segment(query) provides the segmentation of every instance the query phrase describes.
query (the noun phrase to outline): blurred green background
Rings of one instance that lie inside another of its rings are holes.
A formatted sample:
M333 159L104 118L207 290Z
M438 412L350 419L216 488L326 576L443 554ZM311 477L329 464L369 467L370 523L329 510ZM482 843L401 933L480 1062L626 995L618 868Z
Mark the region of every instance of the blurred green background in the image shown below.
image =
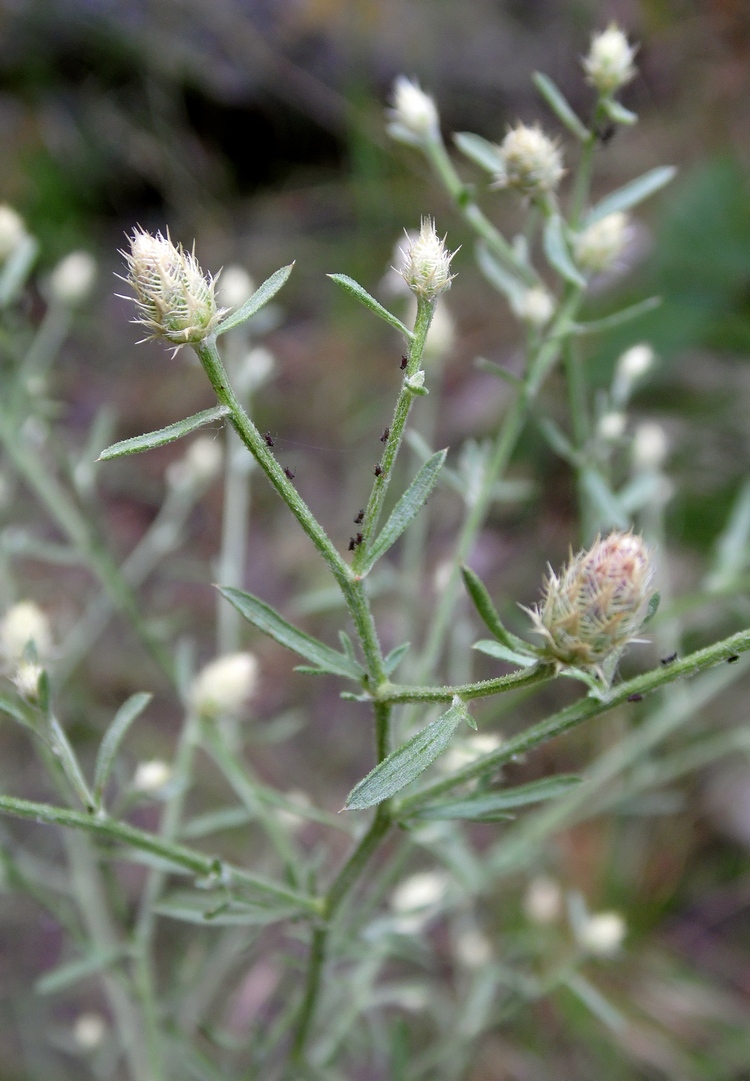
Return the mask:
M325 272L347 272L379 295L398 235L429 211L458 253L449 305L459 331L446 368L439 420L440 446L491 432L505 400L503 386L472 367L477 354L512 367L517 338L515 322L472 264L472 240L418 156L386 139L382 114L395 74L416 75L438 101L445 132L469 129L497 141L516 118L551 123L529 80L534 69L548 73L584 114L591 100L578 66L591 32L615 18L640 45L637 78L623 98L642 120L597 152L596 191L606 191L659 163L679 165L678 180L639 213L638 249L625 273L589 302L594 316L656 292L665 302L651 314L598 340L587 359L593 379L605 385L618 353L638 339L652 342L661 364L635 401L634 418L660 421L670 436L668 538L676 590L688 592L700 579L750 462L750 7L746 0L462 0L6 0L0 9L0 200L16 207L42 242L41 275L72 247L91 250L101 264L95 300L82 312L52 380L64 435L75 445L105 402L117 410L117 438L153 429L212 403L203 374L152 343L137 348L128 305L115 297L125 233L138 223L192 244L207 270L239 262L258 280L295 258L298 266L280 299L284 319L267 340L277 359L277 376L257 398L257 423L272 433L302 492L343 548L365 494L397 384L399 344L326 281ZM653 1022L616 1044L571 998L540 1004L478 1048L474 1081L575 1081L599 1079L750 1080L750 767L740 761L697 774L675 787L669 811L646 818L597 819L564 834L556 855L567 884L582 889L594 905L624 910L632 930L626 958L602 979ZM254 754L261 775L284 790L301 789L332 811L369 762L369 746L333 685L309 685L277 646L248 636L263 664L257 723L295 706L308 710L306 727L280 749L259 742ZM519 507L498 510L479 541L474 563L501 596L530 603L548 558L555 565L577 537L573 483L531 427L513 465L517 476L535 478L535 496ZM0 1078L52 1076L29 1034L36 1025L69 1024L72 1007L35 1000L30 985L58 956L61 929L10 896L0 931ZM191 541L149 585L149 604L209 648L214 607L211 566L218 544L221 504L219 492L205 499L191 520ZM246 586L289 612L293 596L328 584L304 542L260 485L254 500ZM144 661L125 631L114 627L68 693L81 743L94 742L112 705L144 685ZM165 466L180 453L172 448L101 473L111 547L124 557L157 512ZM79 578L28 560L15 563L27 591L52 611L60 628L70 621ZM696 646L748 623L750 602L740 594L688 617L687 642ZM615 738L609 730L585 733L543 753L527 774L569 768ZM136 757L169 756L177 714L165 695L159 721L140 733ZM32 799L40 784L21 736L3 728L4 776L20 770ZM436 568L448 552L459 513L447 497L426 558ZM747 717L741 685L716 700L705 729ZM42 521L24 500L2 510L4 524ZM503 200L489 195L485 204L499 223L514 221ZM385 636L397 639L397 620L382 603ZM546 394L551 412L564 389L553 380ZM206 777L206 805L216 779Z

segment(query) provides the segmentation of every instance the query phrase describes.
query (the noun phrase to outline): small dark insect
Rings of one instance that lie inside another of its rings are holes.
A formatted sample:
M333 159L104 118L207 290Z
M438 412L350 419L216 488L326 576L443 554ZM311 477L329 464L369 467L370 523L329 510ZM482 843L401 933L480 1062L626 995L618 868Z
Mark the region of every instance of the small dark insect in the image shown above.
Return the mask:
M402 370L403 370L407 367L408 361L408 360L407 356L403 355L401 359L400 368Z
M358 532L356 535L356 543L357 545L361 545L363 541L363 536L362 532Z
M379 477L383 474L383 470L380 464L381 463L377 463L374 469L374 476Z
M354 520L354 524L361 524L364 519L364 509L360 509Z
M268 447L274 447L274 441L270 433L271 432L266 432L263 437L265 442Z
M727 658L727 663L733 663L739 660L739 655L735 654L733 654Z
M662 658L660 663L664 666L668 666L676 660L678 655L677 652L675 652L665 658Z
M352 552L353 551L355 550L356 546L356 541L354 537L350 537L350 539L348 547L348 551Z
M616 128L614 124L609 124L601 127L596 131L596 135L601 144L606 146L611 140L616 132Z
M289 480L294 480L295 476L294 472L288 467L285 466L283 471L285 475Z
M383 432L379 440L384 443L388 440L390 433L390 428L386 427Z
M638 693L631 693L627 698L627 702L639 702L643 700L643 695Z

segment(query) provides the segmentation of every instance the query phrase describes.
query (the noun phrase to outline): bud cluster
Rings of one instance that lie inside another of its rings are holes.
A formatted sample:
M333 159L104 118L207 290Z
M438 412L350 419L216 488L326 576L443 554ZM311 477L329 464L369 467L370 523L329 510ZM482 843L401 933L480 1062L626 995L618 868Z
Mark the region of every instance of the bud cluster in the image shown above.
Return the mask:
M576 261L580 268L589 273L600 273L613 267L628 242L630 231L629 217L623 212L615 212L596 221L576 235L573 242L573 248Z
M606 30L600 33L593 35L589 52L582 62L588 80L602 96L609 97L635 77L636 69L632 63L638 46L630 46L626 36L620 28L613 23Z
M388 112L390 122L388 129L390 135L399 141L415 145L422 145L430 140L439 138L439 118L434 100L421 89L418 82L402 75L396 78L393 88L392 108Z
M215 297L215 280L204 274L193 253L186 251L158 232L153 236L138 227L131 237L131 251L124 254L128 267L128 280L136 294L134 299L138 312L137 322L144 326L153 338L161 337L178 346L202 341L214 330L224 312L217 308Z
M529 610L535 629L545 640L541 653L559 664L601 672L601 665L608 658L618 655L637 634L642 622L642 613L652 572L648 551L641 538L631 533L614 532L604 538L597 538L592 547L573 556L558 576L551 570L545 583L543 599L536 609Z
M538 125L530 126L520 123L514 128L509 130L499 148L502 166L495 179L495 188L511 188L527 196L533 197L546 194L556 189L565 172L560 148L557 142L545 134Z
M436 231L434 220L428 217L423 217L419 234L413 238L407 234L408 244L407 248L401 250L402 263L398 269L408 286L417 297L432 300L449 288L454 276L450 272L450 264L455 254L448 251L445 246L444 239L440 239Z

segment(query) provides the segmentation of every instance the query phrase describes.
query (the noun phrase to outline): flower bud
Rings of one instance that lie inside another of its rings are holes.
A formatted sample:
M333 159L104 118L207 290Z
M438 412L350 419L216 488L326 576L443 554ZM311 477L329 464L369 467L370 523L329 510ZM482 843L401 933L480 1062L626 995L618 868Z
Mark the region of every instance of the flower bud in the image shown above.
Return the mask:
M616 371L616 375L623 380L632 383L641 378L648 372L654 363L655 355L651 346L646 343L639 343L626 350L618 359Z
M621 946L627 931L625 920L619 913L613 911L592 914L585 919L577 930L577 936L579 944L582 948L593 955L605 957L613 955Z
M17 212L7 205L0 205L0 263L4 262L12 255L27 236L25 225L23 220Z
M656 472L662 467L669 452L669 441L666 433L662 426L655 422L649 421L641 423L635 430L631 451L633 466L637 471L648 472Z
M170 464L167 470L167 481L174 488L202 487L215 477L221 469L223 458L222 446L216 437L200 436L191 443L182 459Z
M608 658L618 655L639 631L649 583L652 575L648 551L641 538L631 533L614 532L603 538L597 538L591 548L573 556L557 577L551 569L544 586L543 601L533 610L529 610L535 630L545 638L541 653L559 665L593 670L601 675L601 664Z
M41 665L27 661L22 661L13 677L13 681L20 696L29 702L36 703L39 698L39 683L44 670Z
M105 1020L99 1013L88 1012L79 1015L73 1027L73 1035L75 1042L81 1050L92 1051L101 1044L107 1032L107 1025Z
M412 80L402 75L396 78L393 87L392 108L386 111L389 119L388 132L396 140L414 145L421 145L430 140L439 138L439 118L434 100L421 89L417 80Z
M49 654L51 647L51 632L47 616L34 602L24 601L16 604L9 609L0 623L0 651L7 660L20 661L27 646L33 642L38 656L42 657Z
M172 778L172 768L165 762L159 759L140 762L135 771L132 782L133 789L144 794L154 794L164 788Z
M638 46L629 46L625 33L616 25L612 23L605 31L593 35L588 56L581 61L589 81L603 97L610 96L627 83L635 76L636 72L633 61Z
M62 259L53 270L49 280L50 296L59 303L69 307L73 307L84 301L92 290L96 277L97 264L93 256L84 251L74 251Z
M181 245L174 245L168 235L165 239L159 231L154 236L137 227L130 239L131 251L124 254L128 265L128 280L134 290L138 317L135 321L147 329L151 338L161 337L178 346L202 341L212 332L224 313L224 309L217 309L215 298L215 280L204 274L193 253L185 251Z
M194 680L190 692L190 703L198 714L209 717L224 714L237 715L256 688L258 665L256 657L249 653L234 653L218 658L204 667Z
M536 877L530 882L523 899L523 910L529 921L542 925L553 923L560 917L562 910L562 891L560 885L555 879L545 875L541 875Z
M528 289L519 295L512 305L514 312L518 317L531 326L541 329L548 323L555 311L555 304L554 300L547 290L540 286L536 286Z
M625 431L627 423L627 417L623 412L610 411L601 416L597 425L597 435L606 442L616 442L621 439Z
M557 187L565 171L562 162L562 155L558 143L546 135L538 125L530 126L519 123L516 128L509 130L499 148L503 169L498 173L494 186L498 188L512 188L525 195L533 197L549 193Z
M224 268L217 280L217 289L219 300L227 309L238 308L252 296L255 290L254 282L244 267L237 265L231 265Z
M599 273L610 268L621 254L629 238L630 228L628 216L621 212L615 212L593 223L574 237L573 244L574 257L581 269L590 273Z
M433 219L424 216L421 222L420 234L414 239L409 238L407 233L408 246L401 250L402 261L399 271L412 292L419 298L434 299L450 287L453 277L450 273L450 263L455 254L448 251L443 240L438 237Z
M457 960L467 968L472 969L482 968L490 963L492 959L492 944L478 929L467 929L458 936L455 943L455 953Z

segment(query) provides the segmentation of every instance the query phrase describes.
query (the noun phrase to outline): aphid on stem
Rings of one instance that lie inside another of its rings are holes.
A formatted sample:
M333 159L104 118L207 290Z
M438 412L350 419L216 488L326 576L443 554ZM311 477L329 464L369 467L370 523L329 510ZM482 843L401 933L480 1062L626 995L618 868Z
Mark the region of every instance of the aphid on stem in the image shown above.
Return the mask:
M406 369L408 363L408 359L406 355L402 355L400 365L400 369L402 370Z
M379 440L384 443L387 442L390 435L390 428L386 427L383 432Z
M365 512L363 507L358 512L356 516L353 520L355 524L361 524L363 521Z
M675 652L666 657L661 659L660 663L665 667L671 664L676 660L678 655L676 651Z
M269 448L274 446L274 440L272 437L270 432L265 432L263 438L265 443Z
M383 474L383 470L381 464L377 463L374 468L374 473L375 477L379 477Z
M295 477L295 473L286 465L283 470L285 475L289 480L293 480Z

